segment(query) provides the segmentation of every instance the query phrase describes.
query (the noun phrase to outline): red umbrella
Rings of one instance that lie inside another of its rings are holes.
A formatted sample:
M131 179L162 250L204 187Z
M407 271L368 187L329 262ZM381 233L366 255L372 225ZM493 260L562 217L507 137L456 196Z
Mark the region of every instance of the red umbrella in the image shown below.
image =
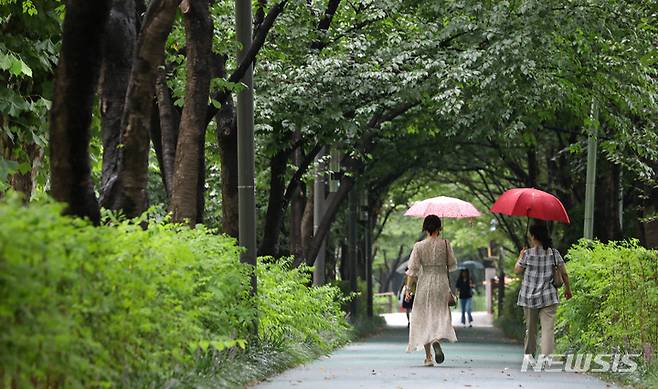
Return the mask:
M569 217L562 203L554 196L548 193L532 188L515 188L507 191L501 195L491 208L491 212L514 216L524 216L532 218L550 221L557 221L568 224L570 223Z

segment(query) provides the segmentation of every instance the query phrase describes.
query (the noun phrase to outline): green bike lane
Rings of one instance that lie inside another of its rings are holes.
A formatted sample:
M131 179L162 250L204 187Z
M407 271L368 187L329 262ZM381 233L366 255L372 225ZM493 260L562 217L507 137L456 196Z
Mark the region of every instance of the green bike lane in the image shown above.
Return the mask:
M582 373L520 371L522 363L522 346L505 338L499 330L490 325L490 319L478 314L475 319L478 326L471 328L456 327L458 342L441 344L447 360L442 364L431 367L423 366L424 352L405 353L407 338L407 325L399 325L406 319L398 313L393 319L389 318L387 327L380 333L349 345L313 362L287 371L254 386L260 389L295 388L310 388L315 389L332 388L537 388L558 389L581 388L615 388L616 386Z

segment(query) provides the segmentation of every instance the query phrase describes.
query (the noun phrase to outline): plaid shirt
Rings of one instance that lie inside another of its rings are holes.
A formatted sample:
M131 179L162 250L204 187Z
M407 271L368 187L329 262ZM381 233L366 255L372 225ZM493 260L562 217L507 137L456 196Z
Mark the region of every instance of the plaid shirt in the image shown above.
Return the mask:
M523 279L518 297L517 305L530 308L541 308L559 303L558 293L556 289L552 284L552 266L556 260L558 265L564 265L564 261L559 252L554 249L544 250L542 247L527 249L519 264L524 270Z

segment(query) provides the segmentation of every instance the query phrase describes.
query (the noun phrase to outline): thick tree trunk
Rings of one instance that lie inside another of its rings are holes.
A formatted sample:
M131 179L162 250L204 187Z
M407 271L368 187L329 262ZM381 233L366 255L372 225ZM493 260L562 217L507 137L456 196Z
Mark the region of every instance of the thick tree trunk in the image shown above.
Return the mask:
M103 189L102 206L112 209L122 209L127 216L132 217L140 215L147 208L147 197L146 188L148 177L149 128L158 67L163 64L164 46L172 26L180 0L153 0L149 5L138 40L122 119L121 147L119 151L119 160L117 173L108 179L107 185Z
M223 232L237 239L238 235L238 174L237 167L238 163L237 152L237 126L235 114L235 108L232 96L229 95L224 101L221 101L221 107L217 115L217 134L220 153L222 192Z
M180 115L173 102L171 92L166 83L166 74L164 68L159 68L156 84L156 91L158 106L158 112L160 124L160 141L162 152L160 169L162 177L168 197L170 198L172 187L179 130L180 120Z
M119 147L121 136L121 122L128 85L131 73L136 35L136 13L134 0L114 0L105 31L103 46L103 60L100 78L100 96L101 134L103 146L103 159L102 166L101 187L105 187L111 178L117 174L119 155Z
M279 238L284 209L285 179L287 164L290 154L286 149L275 154L270 160L270 185L268 204L266 215L265 225L261 245L258 251L258 256L277 256L279 249Z
M89 218L93 223L100 223L100 213L92 182L88 148L90 137L89 129L91 121L93 103L100 67L102 39L111 4L109 0L91 2L84 0L71 0L67 3L63 29L61 50L55 77L54 98L51 112L50 129L50 145L51 191L54 198L67 204L66 213Z
M187 221L191 226L195 225L203 210L199 208L199 181L202 176L200 161L204 159L204 141L205 137L207 102L209 97L211 40L212 27L209 15L209 4L207 0L189 0L189 6L184 13L184 18L186 33L187 65L187 80L185 102L182 114L176 151L176 160L171 197L171 206L173 213L173 220L179 222Z
M197 196L196 200L197 204L197 213L196 224L203 224L205 215L205 199L206 179L205 144L206 127L203 131L203 136L199 139L198 168L197 191L196 190Z

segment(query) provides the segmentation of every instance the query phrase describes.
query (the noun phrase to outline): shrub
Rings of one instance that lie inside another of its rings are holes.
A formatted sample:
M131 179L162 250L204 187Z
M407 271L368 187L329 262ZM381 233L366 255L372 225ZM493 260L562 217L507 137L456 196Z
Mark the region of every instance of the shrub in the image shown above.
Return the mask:
M291 268L290 261L284 260L278 263L270 263L270 258L258 261L258 279L259 336L242 349L211 350L199 358L199 362L194 370L176 377L178 385L173 386L201 388L240 387L246 383L257 381L296 365L309 361L345 343L356 335L345 319L345 315L340 306L344 299L338 288L330 286L310 287L310 277L312 273L308 267Z
M340 307L343 299L338 289L330 286L311 289L308 268L290 268L290 262L258 265L258 300L249 296L249 267L239 263L239 250L234 239L217 235L202 226L193 229L156 220L117 221L113 215L106 215L106 225L95 227L83 220L61 216L61 206L50 202L23 208L18 198L10 197L0 202L0 365L0 382L16 387L123 387L196 386L237 386L327 352L350 339L351 333ZM258 306L259 337L250 337ZM263 361L261 355L275 356L276 361Z
M82 220L60 216L61 206L53 204L23 207L13 198L0 204L0 357L0 371L18 386L39 383L44 386L86 387L91 386L111 386L136 380L154 382L163 380L175 370L192 366L196 349L211 346L222 348L242 343L253 313L244 302L247 297L247 268L238 263L238 250L233 239L215 235L202 227L193 230L183 227L151 222L146 230L129 221L111 226L94 227Z
M558 313L557 327L559 334L558 345L561 350L566 351L572 350L610 353L615 352L644 353L647 361L658 345L658 252L640 246L637 240L604 243L583 241L571 247L567 255L569 275L574 295L572 299L563 301Z
M312 272L309 267L304 266L296 268L291 268L291 260L283 260L268 264L261 260L257 269L259 294L258 293L259 335L263 338L277 343L285 339L294 343L304 342L315 344L322 350L326 352L349 340L348 333L350 328L341 309L341 304L344 300L339 289L332 286L310 287Z

